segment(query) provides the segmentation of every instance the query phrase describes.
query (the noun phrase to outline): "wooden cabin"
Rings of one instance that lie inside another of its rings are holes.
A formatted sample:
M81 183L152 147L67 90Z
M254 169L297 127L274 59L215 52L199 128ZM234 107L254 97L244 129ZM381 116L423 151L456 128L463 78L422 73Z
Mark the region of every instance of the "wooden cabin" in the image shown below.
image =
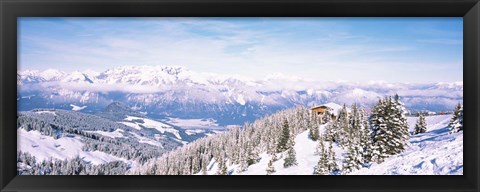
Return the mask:
M339 105L334 103L329 103L325 104L311 108L313 114L319 115L325 118L324 115L327 113L325 112L329 112L329 116L331 120L335 120L338 112L338 111L343 107ZM349 109L347 107L347 113Z
M314 107L310 110L312 110L312 113L319 115L320 114L324 114L329 108L326 106L316 106L318 107Z

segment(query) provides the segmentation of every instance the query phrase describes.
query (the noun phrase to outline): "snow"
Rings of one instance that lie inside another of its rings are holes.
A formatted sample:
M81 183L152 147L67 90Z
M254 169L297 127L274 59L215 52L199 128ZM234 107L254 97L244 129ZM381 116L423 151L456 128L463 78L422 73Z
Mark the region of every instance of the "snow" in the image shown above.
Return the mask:
M116 130L112 132L100 131L86 131L84 132L93 133L100 134L100 135L112 138L121 138L125 136L121 133L125 132L121 129L116 129Z
M387 158L383 163L379 164L374 163L369 167L365 167L359 170L353 171L351 175L463 175L463 132L450 134L447 126L450 119L451 115L426 116L427 126L427 132L422 134L411 136L410 140L410 144L403 153ZM312 175L315 167L320 157L314 155L317 143L308 138L308 130L296 136L295 141L295 148L297 161L298 165L287 168L283 167L284 158L286 153L284 152L282 158L281 154L277 154L278 160L273 163L276 171L273 175ZM260 154L260 161L248 167L248 170L238 174L236 168L240 165L229 165L227 169L230 174L237 175L265 175L267 166L271 157L264 152ZM337 163L340 168L342 167L342 162L346 154L345 150L334 144L333 149L335 151ZM208 174L216 174L218 163L212 160L209 165ZM417 117L409 117L408 120L410 128L414 126ZM327 125L321 125L319 129L322 133ZM328 147L327 141L325 146Z
M118 122L124 124L125 125L135 129L140 130L143 128L141 127L136 123L128 122Z
M238 96L236 100L240 105L245 105L245 103L246 103L244 98L242 94L238 95Z
M79 111L84 109L88 106L82 106L82 107L71 104L69 105L73 108L71 110L75 111Z
M47 114L56 116L56 113L53 111L37 111L34 113L41 114Z
M439 115L437 116L427 116L427 132L425 133L412 136L410 140L410 144L404 153L386 159L382 164L374 164L369 168L364 168L351 173L353 174L366 175L383 175L387 174L414 175L463 175L463 132L459 132L454 134L450 134L447 125L452 115ZM409 122L415 122L416 118L409 118ZM412 124L410 124L410 128L412 128Z
M142 120L143 122L144 123L136 122L120 122L122 123L133 128L141 130L139 129L141 129L140 125L141 125L148 128L152 128L157 130L163 134L163 133L168 132L173 134L177 138L181 140L182 139L179 133L179 131L170 126L160 122L145 118L131 116L127 116L124 120L129 121Z
M163 149L163 145L159 142L155 140L145 137L144 137L132 132L129 132L137 138L139 143L143 143L155 146L162 147Z
M216 122L216 120L210 118L206 119L188 119L174 118L170 118L166 121L169 123L182 128L185 129L213 129L217 128L220 129L224 129L224 128L219 126Z
M119 91L124 93L128 101L142 106L159 105L170 102L177 102L181 105L193 102L199 104L216 104L220 106L224 104L239 106L243 105L260 103L266 107L279 106L291 107L300 104L318 103L319 101L351 104L353 102L362 103L366 106L371 106L381 98L398 93L410 109L426 109L439 112L453 109L455 105L463 100L463 82L418 84L377 82L336 82L312 81L281 74L272 74L262 79L252 79L223 74L208 74L192 71L184 67L172 66L123 66L106 70L102 72L63 72L52 70L42 71L18 71L19 84L31 86L23 86L20 95L29 93L30 89L41 91L40 97L44 97L50 102L54 102L60 105L81 102L95 103L100 99L110 100L115 98L100 93L115 92ZM36 90L47 85L47 90ZM82 94L89 91L87 95ZM180 98L178 93L182 93ZM59 103L60 99L64 101Z
M185 130L185 133L188 135L192 135L201 133L205 132L205 130L199 129L192 129L190 130Z
M21 150L23 152L28 152L34 156L39 161L45 160L49 160L50 158L62 160L75 158L77 155L85 161L90 162L95 165L102 164L118 160L128 162L126 159L118 157L99 151L82 151L83 143L79 137L62 137L58 139L54 139L53 137L42 135L37 131L27 131L23 129L17 129L17 134L18 138L17 143L17 150Z
M39 76L43 77L44 79L48 81L57 80L61 78L65 75L65 73L55 69L47 69L39 74Z

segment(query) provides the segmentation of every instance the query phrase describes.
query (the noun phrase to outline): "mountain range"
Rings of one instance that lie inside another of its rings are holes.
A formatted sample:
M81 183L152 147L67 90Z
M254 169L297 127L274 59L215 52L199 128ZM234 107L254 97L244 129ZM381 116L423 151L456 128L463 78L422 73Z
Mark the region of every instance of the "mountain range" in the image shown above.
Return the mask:
M219 74L196 72L183 67L173 66L124 66L106 70L102 72L86 71L67 72L51 69L42 71L32 70L18 71L17 77L18 93L18 110L24 111L40 108L53 108L70 110L74 108L83 112L94 113L101 111L114 102L120 102L133 111L156 119L169 118L195 119L214 118L219 125L241 124L275 112L279 110L299 105L310 106L331 102L350 105L354 102L365 104L367 108L383 97L398 94L409 111L431 111L436 112L453 110L455 104L463 102L463 82L413 83L391 83L380 81L352 82L335 81L317 81L304 77L296 77L275 73L266 76L262 79L251 79L234 75Z

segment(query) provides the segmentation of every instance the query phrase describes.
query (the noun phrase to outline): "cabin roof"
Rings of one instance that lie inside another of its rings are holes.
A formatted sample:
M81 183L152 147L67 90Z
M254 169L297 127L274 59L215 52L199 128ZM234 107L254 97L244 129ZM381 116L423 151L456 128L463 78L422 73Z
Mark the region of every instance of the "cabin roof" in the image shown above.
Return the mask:
M320 108L327 108L332 111L336 113L343 108L343 106L332 102L324 104L317 106L315 106L311 108L312 110ZM348 113L349 111L350 113L350 108L346 107Z

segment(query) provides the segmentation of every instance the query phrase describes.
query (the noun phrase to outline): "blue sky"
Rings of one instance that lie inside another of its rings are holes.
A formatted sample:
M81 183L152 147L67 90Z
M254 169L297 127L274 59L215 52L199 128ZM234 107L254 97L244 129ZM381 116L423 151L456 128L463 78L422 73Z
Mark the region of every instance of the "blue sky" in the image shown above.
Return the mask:
M56 69L65 71L84 70L102 71L114 67L128 65L165 65L182 66L195 71L238 75L258 79L274 73L316 80L335 81L380 81L421 83L463 81L463 19L459 18L19 18L19 70L35 70Z

